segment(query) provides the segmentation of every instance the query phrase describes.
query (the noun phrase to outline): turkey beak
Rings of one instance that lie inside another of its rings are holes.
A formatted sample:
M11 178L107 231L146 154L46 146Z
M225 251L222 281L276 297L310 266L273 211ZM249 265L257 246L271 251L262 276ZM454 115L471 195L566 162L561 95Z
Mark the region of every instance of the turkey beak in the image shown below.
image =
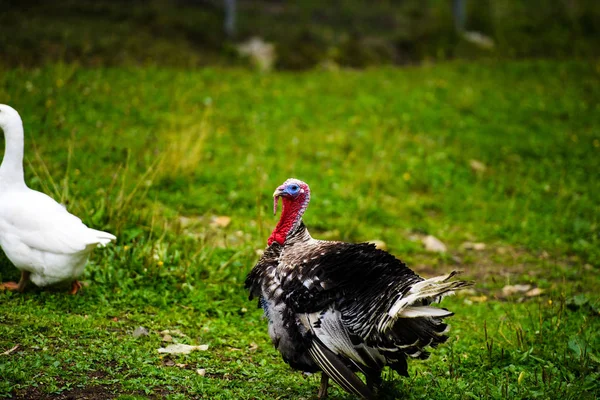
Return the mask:
M279 198L288 193L285 191L285 187L283 185L279 187L278 187L273 194L274 202L273 208L274 214L275 215L277 214L277 210Z

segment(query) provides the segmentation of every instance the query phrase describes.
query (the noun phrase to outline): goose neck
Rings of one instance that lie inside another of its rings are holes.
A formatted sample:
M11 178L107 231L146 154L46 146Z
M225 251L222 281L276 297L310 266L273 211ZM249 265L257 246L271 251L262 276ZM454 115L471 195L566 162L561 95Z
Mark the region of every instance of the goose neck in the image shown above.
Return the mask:
M19 120L14 120L2 127L4 132L5 144L5 150L0 169L0 185L5 186L25 186L23 167L24 141L23 123Z

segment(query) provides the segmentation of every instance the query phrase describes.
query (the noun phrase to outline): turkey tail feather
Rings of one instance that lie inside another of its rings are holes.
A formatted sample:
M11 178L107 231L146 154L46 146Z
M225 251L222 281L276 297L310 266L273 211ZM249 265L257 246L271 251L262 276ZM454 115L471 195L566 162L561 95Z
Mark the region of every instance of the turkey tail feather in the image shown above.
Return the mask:
M376 328L381 332L386 332L394 325L399 318L416 318L420 317L439 318L444 318L453 314L449 311L427 306L431 302L438 302L442 297L453 294L455 290L459 290L472 285L472 282L464 281L451 281L450 279L460 272L454 271L449 274L428 279L414 284L407 293L396 301L386 314L382 316Z
M331 351L315 337L308 351L311 357L320 368L339 385L345 390L358 396L363 399L370 400L374 399L374 394L353 371L340 360L338 356Z

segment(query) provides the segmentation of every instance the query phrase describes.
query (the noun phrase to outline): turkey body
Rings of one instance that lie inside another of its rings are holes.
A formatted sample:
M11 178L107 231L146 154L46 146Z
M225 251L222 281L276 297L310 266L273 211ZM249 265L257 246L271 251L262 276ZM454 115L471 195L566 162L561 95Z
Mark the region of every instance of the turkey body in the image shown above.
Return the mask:
M394 256L367 243L357 244L313 239L300 219L286 234L283 244L273 240L247 278L246 285L250 292L250 298L257 297L268 321L268 329L273 345L292 368L309 372L322 371L347 391L365 399L373 399L381 379L381 371L387 365L402 375L408 376L407 358L427 359L429 355L427 347L434 347L446 341L447 326L443 319L453 314L448 310L430 306L444 296L471 284L464 281L451 280L455 273L430 279L420 277ZM367 385L355 375L359 371L366 376Z
M320 371L332 352L346 368L341 371L329 371L330 377L350 381L345 389L367 399L371 397L372 388L365 388L353 379L345 376L350 371L362 371L371 387L379 383L381 371L386 364L403 376L408 376L406 357L424 359L428 357L427 346L435 347L446 340L447 325L442 320L453 313L428 305L444 295L467 285L466 281L449 281L450 275L427 281L416 274L390 254L377 249L371 244L356 244L316 240L311 237L303 223L288 238L284 246L276 242L272 243L247 278L246 285L252 296L258 297L269 323L269 334L274 346L292 368L308 372Z

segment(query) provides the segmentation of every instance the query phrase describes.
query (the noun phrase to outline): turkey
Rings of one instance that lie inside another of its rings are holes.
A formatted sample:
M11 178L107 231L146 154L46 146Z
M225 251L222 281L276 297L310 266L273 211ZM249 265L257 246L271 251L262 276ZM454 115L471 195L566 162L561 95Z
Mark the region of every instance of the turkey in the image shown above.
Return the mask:
M435 347L447 340L448 327L442 320L454 314L448 310L431 306L454 291L470 286L470 282L452 279L457 273L426 279L420 277L394 256L367 243L355 244L333 241L325 241L312 238L302 220L310 199L310 190L308 184L296 179L288 179L274 191L274 214L281 198L283 209L280 219L268 240L268 246L263 255L247 277L245 285L250 292L250 299L257 297L268 321L268 331L274 346L292 368L308 372L322 372L318 398L326 397L330 377L346 391L364 399L374 399L381 381L381 371L386 364L403 376L407 376L407 358L427 359L429 355L426 346ZM356 371L365 375L366 384L357 376Z
M21 272L21 278L18 284L14 282L7 282L0 284L0 289L23 291L29 280L41 287L62 282L71 283L71 293L75 294L82 286L76 279L82 274L90 254L96 247L106 245L117 238L112 234L88 228L79 218L71 214L61 205L45 194L28 188L24 180L23 162L24 144L23 124L17 111L8 105L0 104L0 127L4 132L6 150L0 168L0 245L8 258Z

